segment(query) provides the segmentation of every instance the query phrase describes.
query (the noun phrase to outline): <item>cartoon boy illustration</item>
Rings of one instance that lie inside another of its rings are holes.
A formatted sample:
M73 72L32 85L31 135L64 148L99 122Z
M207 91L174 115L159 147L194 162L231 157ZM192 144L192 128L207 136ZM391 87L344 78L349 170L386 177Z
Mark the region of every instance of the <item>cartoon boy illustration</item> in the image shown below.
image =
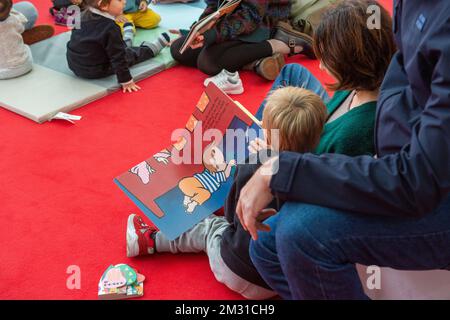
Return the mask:
M203 153L202 161L205 169L202 173L195 174L191 177L183 178L179 183L179 189L183 192L184 196L183 204L187 213L191 214L199 204L200 206L210 198L213 193L217 191L220 187L229 177L231 173L232 167L236 166L236 162L234 159L227 163L221 150L213 143L206 147Z

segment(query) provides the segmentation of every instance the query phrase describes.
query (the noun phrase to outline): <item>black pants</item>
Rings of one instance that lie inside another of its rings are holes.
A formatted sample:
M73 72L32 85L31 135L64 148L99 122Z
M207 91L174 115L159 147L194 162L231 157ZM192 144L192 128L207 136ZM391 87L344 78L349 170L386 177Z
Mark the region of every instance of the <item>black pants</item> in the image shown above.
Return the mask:
M181 37L174 42L171 46L171 53L173 58L181 64L197 68L206 74L211 75L215 75L219 73L224 69L233 72L239 70L246 65L252 62L272 55L272 48L269 42L265 41L257 43L252 43L235 40L211 45L207 47L196 49L192 49L188 48L182 55L179 51L186 37Z
M97 79L106 77L115 74L115 72L112 67L110 63L105 64L96 66L82 66L73 64L70 59L68 59L69 67L77 76L88 79ZM153 52L150 47L144 46L138 47L126 47L126 53L125 58L129 67L145 61L155 56Z

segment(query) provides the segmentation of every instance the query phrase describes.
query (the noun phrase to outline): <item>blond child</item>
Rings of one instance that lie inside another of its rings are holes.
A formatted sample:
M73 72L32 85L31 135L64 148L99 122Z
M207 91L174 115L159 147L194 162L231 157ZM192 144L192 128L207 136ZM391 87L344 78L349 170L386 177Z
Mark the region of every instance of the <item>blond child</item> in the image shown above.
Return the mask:
M258 274L250 259L248 251L250 236L242 227L236 215L235 210L241 189L261 164L239 164L236 171L233 186L227 198L224 209L225 217L212 215L173 241L169 241L162 233L144 223L141 217L134 214L129 215L127 229L127 253L128 257L142 256L158 252L184 253L189 252L207 252L211 269L218 281L223 283L234 291L249 299L266 299L276 295ZM327 116L327 110L320 97L310 91L299 88L288 87L274 91L268 99L263 118L263 127L267 133L267 144L275 151L293 151L298 152L313 151L319 141ZM269 206L277 211L281 205L279 201L275 201ZM261 144L253 144L252 150L256 152L261 149ZM271 145L271 141L275 142L274 134L280 136L276 145Z

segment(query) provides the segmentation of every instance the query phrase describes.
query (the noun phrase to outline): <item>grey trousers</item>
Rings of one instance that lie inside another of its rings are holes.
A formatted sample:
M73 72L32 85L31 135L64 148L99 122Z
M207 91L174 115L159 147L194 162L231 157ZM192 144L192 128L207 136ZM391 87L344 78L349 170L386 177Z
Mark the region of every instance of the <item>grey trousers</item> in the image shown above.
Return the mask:
M256 285L242 278L229 269L221 257L220 248L223 232L229 225L225 218L214 215L211 215L175 240L170 241L160 232L156 233L156 252L187 253L207 252L211 269L217 280L225 285L232 290L240 294L247 299L258 300L267 299L276 296L275 292Z

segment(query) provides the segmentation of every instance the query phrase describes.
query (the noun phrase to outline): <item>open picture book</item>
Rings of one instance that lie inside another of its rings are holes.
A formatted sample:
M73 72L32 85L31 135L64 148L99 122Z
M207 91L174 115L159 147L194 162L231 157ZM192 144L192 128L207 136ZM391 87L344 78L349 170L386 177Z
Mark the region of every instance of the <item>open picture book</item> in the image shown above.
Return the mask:
M259 122L250 112L230 98L214 84L210 83L201 96L186 124L185 128L175 130L172 134L172 143L151 157L133 167L113 180L116 184L165 235L168 239L173 240L222 207L232 185L236 163L244 163L249 154L248 148L249 142L262 135Z
M220 6L219 6L218 10L213 13L208 15L197 22L191 26L190 31L187 36L183 44L180 49L180 54L182 54L188 49L195 39L197 34L202 34L213 27L218 20L225 15L232 13L239 5L242 0L224 0Z

